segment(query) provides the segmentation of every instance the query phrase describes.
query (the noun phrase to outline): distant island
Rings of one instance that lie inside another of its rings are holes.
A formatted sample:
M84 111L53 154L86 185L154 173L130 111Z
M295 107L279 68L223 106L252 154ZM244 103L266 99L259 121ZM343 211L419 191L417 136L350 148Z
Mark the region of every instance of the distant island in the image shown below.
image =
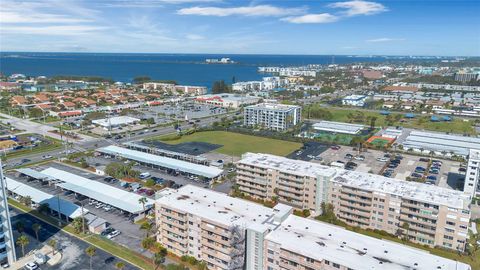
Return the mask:
M236 62L228 58L219 58L221 59L215 58L211 58L209 59L205 59L206 63L213 64L233 64Z

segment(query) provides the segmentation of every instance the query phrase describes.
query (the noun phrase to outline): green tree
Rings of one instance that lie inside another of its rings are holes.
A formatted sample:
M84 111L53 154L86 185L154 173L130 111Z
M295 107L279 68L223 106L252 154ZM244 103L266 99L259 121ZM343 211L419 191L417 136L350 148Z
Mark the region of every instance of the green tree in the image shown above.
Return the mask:
M138 76L134 78L133 81L136 84L143 84L143 83L151 81L151 78L148 76Z
M149 234L152 230L154 226L153 225L153 224L147 221L146 221L141 224L140 229L141 230L145 231L145 237L148 238L149 236Z
M96 252L96 248L93 246L88 246L90 247L86 248L85 253L89 256L90 260L90 270L92 270L92 264L94 255L95 257Z
M226 82L222 80L220 81L216 81L213 83L212 90L212 94L226 93L230 93L231 91L231 87L224 83Z
M37 209L37 211L42 212L40 213L44 213L48 211L49 209L49 205L45 203L42 203L42 205L41 203Z
M155 269L159 269L157 268L165 262L165 255L161 254L163 253L158 252L154 254L154 258L153 260L155 267Z
M47 244L52 248L52 252L54 256L56 249L57 245L57 241L54 239L50 239L52 240L49 240Z
M29 116L32 118L36 118L36 119L40 118L44 116L44 112L40 109L35 107L29 110Z
M145 205L147 202L148 201L146 197L141 197L143 198L140 198L138 202L140 203L138 204L141 204L143 208L143 213L145 214L146 209Z
M21 234L17 240L17 245L21 246L22 251L22 255L24 258L25 254L25 246L26 246L30 243L28 237L26 235L22 234L22 236Z
M19 220L21 221L16 222L14 226L16 230L20 233L22 233L23 232L25 228L25 223L24 225L23 221Z
M85 220L86 219L81 217L77 217L72 221L72 225L74 229L75 233L84 233L87 228L87 221Z
M40 231L42 227L39 223L35 223L32 225L32 229L35 233L37 241L39 241L39 231Z
M121 270L126 267L125 263L120 261L121 262L117 262L115 265L115 268L119 270Z
M148 250L152 248L154 246L155 242L156 242L154 237L147 237L143 239L141 243L142 248Z

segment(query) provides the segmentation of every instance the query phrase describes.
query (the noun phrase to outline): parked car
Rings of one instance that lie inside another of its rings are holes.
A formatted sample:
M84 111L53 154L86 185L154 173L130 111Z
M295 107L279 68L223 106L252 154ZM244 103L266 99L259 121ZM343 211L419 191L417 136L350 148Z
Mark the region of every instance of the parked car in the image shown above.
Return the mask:
M353 157L353 155L349 153L348 152L345 156L346 159L352 159Z
M467 170L468 169L462 167L458 169L458 172L466 172Z
M387 162L389 159L385 157L378 157L376 160L380 162Z
M109 227L105 229L101 234L103 236L105 236L109 234L114 231L115 231L115 229L111 227Z
M428 162L431 160L428 158L420 158L419 161L424 162Z
M330 147L330 149L335 150L339 150L341 147L337 145L334 145Z
M414 178L420 178L423 176L421 174L417 173L412 173L410 176Z
M432 175L430 175L426 178L429 180L431 180L436 181L437 179L437 177Z
M358 156L355 156L354 159L357 160L361 161L365 160L365 157L362 155Z
M108 240L109 239L112 239L117 236L121 234L120 231L116 230L113 231L107 235Z
M152 175L148 172L143 172L145 173L141 173L139 176L140 179L145 179L151 176Z
M29 270L34 270L39 268L37 264L38 263L36 263L32 261L30 262L29 262L25 264L25 268Z

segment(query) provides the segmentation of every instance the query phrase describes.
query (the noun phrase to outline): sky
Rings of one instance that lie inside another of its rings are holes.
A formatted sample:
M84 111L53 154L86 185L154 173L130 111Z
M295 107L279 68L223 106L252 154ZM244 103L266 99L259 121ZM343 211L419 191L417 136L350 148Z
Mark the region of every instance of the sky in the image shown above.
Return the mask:
M0 51L61 52L161 53L277 54L338 55L434 55L457 56L480 56L480 1L476 0L398 0L376 1L350 0L324 1L278 0L274 1L250 0L51 0L0 0Z

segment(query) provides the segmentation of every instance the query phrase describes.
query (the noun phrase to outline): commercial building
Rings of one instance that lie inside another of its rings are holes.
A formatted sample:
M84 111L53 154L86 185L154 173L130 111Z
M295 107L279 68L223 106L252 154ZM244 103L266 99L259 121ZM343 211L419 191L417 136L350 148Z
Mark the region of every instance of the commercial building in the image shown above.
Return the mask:
M409 132L408 135L402 137L397 143L402 145L404 150L412 149L413 151L425 154L429 154L432 152L437 155L442 155L449 156L456 155L465 157L468 156L470 149L474 149L479 148L480 142L480 138L476 137L469 137L461 135L419 131L413 130L404 130L404 132Z
M143 164L161 169L168 169L177 171L183 173L203 177L207 179L214 179L222 175L223 171L216 167L198 164L163 156L156 155L135 150L112 145L98 149L97 150L98 152L115 157L120 157L138 162Z
M467 83L473 80L480 80L480 71L475 71L477 72L471 71L466 71L462 70L456 73L455 72L454 79L457 81L464 82L462 83Z
M468 157L467 171L466 171L464 188L464 192L473 198L474 197L480 195L480 144L478 149L470 149Z
M318 131L323 131L333 133L338 133L354 135L359 134L365 127L364 125L356 124L352 124L340 122L325 121L322 121L315 123L312 125L313 129L317 130Z
M200 96L195 99L196 102L201 103L209 104L222 107L231 108L239 108L243 106L259 103L258 102L261 98L250 96L241 95L237 94L224 93L220 94L216 94L204 95Z
M318 214L322 212L321 203L331 203L338 218L350 225L366 228L382 230L396 235L405 222L409 225L409 231L403 231L411 241L434 246L440 246L453 249L464 250L468 233L468 223L470 219L470 197L462 192L445 188L383 177L378 175L345 170L321 165L314 163L265 154L246 153L237 164L237 177L236 182L240 191L254 198L265 200L275 200L292 206L298 209L307 209Z
M281 203L271 208L198 187L188 185L176 190L168 189L161 191L156 202L156 224L158 229L157 240L171 252L179 256L187 255L206 262L208 269L219 270L229 269L270 270L341 269L400 270L405 269L428 270L434 269L451 270L472 270L467 264L436 256L415 248L358 234L339 227L310 219L298 217L292 214L292 208Z
M363 107L365 105L365 101L367 98L367 96L363 95L351 95L344 97L342 100L342 105L355 106L359 107Z
M293 127L301 122L301 107L294 105L289 105L270 103L260 103L262 104L253 105L245 107L244 112L244 125L252 127L259 127L279 131L283 131Z
M100 126L107 130L115 129L117 128L136 124L140 122L140 119L132 117L126 116L118 116L116 117L111 117L102 119L92 120L92 123L95 125Z
M12 227L8 208L7 193L7 185L6 180L4 176L1 161L0 162L0 227L0 263L2 264L7 263L11 265L16 260L15 245L13 235Z

